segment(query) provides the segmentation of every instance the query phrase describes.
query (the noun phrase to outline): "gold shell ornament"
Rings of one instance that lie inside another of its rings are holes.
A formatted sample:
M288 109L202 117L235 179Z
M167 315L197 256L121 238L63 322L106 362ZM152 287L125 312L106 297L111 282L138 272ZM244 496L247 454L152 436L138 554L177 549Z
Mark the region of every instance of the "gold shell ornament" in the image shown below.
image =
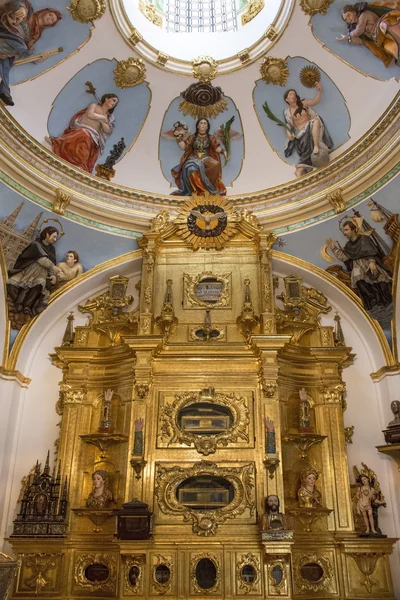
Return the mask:
M119 61L114 71L114 79L116 86L123 89L135 86L140 84L145 80L146 72L146 68L144 62L140 59L131 57L126 60Z
M286 60L277 58L269 57L265 57L261 65L260 69L260 73L262 78L265 83L270 84L284 86L288 80L289 74L288 64L287 66Z
M72 18L76 21L83 23L87 23L91 22L100 18L104 15L106 8L106 4L105 0L72 0L70 5L68 8Z

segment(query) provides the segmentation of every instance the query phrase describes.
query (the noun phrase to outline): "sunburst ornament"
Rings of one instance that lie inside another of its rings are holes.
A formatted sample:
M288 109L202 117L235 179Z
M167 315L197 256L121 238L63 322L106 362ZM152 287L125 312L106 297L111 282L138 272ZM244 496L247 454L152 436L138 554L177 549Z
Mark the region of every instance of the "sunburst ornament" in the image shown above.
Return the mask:
M289 75L289 71L288 66L286 60L278 58L270 57L265 57L260 67L260 72L261 76L265 83L270 84L284 86L288 79Z
M307 88L311 88L315 87L316 83L319 83L321 78L321 73L317 67L311 65L307 65L301 69L299 77L300 81L303 86Z
M130 57L126 60L122 60L118 62L116 67L113 72L114 74L114 80L117 87L123 89L139 85L145 80L146 72L146 68L144 62L140 59Z
M236 220L237 222L237 216L232 209L228 200L216 195L207 194L203 196L194 196L187 200L181 209L180 213L175 222L178 226L177 234L197 251L200 248L209 249L213 248L219 250L223 248L227 242L237 231Z

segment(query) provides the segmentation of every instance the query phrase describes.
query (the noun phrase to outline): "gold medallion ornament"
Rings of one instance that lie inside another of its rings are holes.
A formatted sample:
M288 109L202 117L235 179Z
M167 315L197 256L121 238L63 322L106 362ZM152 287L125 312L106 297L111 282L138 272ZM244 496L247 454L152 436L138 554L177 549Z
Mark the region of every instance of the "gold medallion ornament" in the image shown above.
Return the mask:
M318 68L312 65L307 65L301 69L299 78L302 85L307 88L311 88L315 87L316 83L319 83L321 78L321 74Z
M211 57L207 56L200 56L192 61L193 73L194 77L200 81L205 83L210 81L216 77L218 65L216 60Z
M144 62L140 59L131 57L126 60L119 61L114 71L114 80L117 87L123 89L135 86L141 84L145 80L146 72L146 68Z
M178 228L177 234L196 250L200 248L210 249L214 248L219 250L223 248L228 240L236 233L236 223L237 217L233 211L228 200L215 195L207 194L203 196L193 196L184 204L176 221Z
M288 66L286 60L277 58L269 57L265 57L261 65L260 70L261 76L264 82L268 84L271 83L275 85L285 86L289 76L289 71Z
M303 11L306 15L312 16L317 13L326 14L329 7L333 2L333 0L300 0L300 6Z
M105 0L72 0L70 5L68 9L73 20L83 23L87 23L91 22L100 18L104 15L106 8L106 4Z

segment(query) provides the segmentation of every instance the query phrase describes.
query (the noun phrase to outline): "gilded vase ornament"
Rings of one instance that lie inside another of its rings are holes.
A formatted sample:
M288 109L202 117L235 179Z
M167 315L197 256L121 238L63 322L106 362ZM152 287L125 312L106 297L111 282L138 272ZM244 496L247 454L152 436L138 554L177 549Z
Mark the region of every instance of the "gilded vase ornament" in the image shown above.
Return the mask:
M320 82L321 74L318 68L312 65L307 65L301 69L299 77L300 81L303 86L307 88L311 88L315 87L315 84Z
M106 8L106 4L105 0L71 0L71 3L68 9L73 20L77 21L81 23L87 23L91 22L100 18L104 15Z
M141 84L145 80L146 72L146 68L144 62L140 59L131 57L126 60L119 61L113 72L114 74L114 80L117 87L123 89L135 86Z
M270 84L284 86L288 79L289 75L289 71L288 66L286 60L277 58L269 57L269 56L264 58L260 68L261 77L265 83Z
M329 7L333 2L333 0L300 0L300 6L303 11L306 15L312 16L317 13L326 14Z

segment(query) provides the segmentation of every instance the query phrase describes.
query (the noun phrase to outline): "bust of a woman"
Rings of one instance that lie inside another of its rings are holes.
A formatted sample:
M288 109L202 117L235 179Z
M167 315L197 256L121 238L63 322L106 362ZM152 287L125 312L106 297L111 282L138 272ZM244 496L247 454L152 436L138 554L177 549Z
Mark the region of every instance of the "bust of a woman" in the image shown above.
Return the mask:
M396 427L400 428L400 401L396 400L395 400L391 402L391 409L394 416L393 420L389 422L388 427Z
M309 508L313 508L321 506L323 504L321 503L322 497L320 491L316 487L316 482L318 478L318 472L312 467L307 469L302 472L300 477L301 481L301 485L297 493L300 507Z
M105 508L111 503L113 498L111 492L108 488L109 480L107 471L103 470L97 470L92 474L93 488L87 499L86 504L87 508L101 509Z

